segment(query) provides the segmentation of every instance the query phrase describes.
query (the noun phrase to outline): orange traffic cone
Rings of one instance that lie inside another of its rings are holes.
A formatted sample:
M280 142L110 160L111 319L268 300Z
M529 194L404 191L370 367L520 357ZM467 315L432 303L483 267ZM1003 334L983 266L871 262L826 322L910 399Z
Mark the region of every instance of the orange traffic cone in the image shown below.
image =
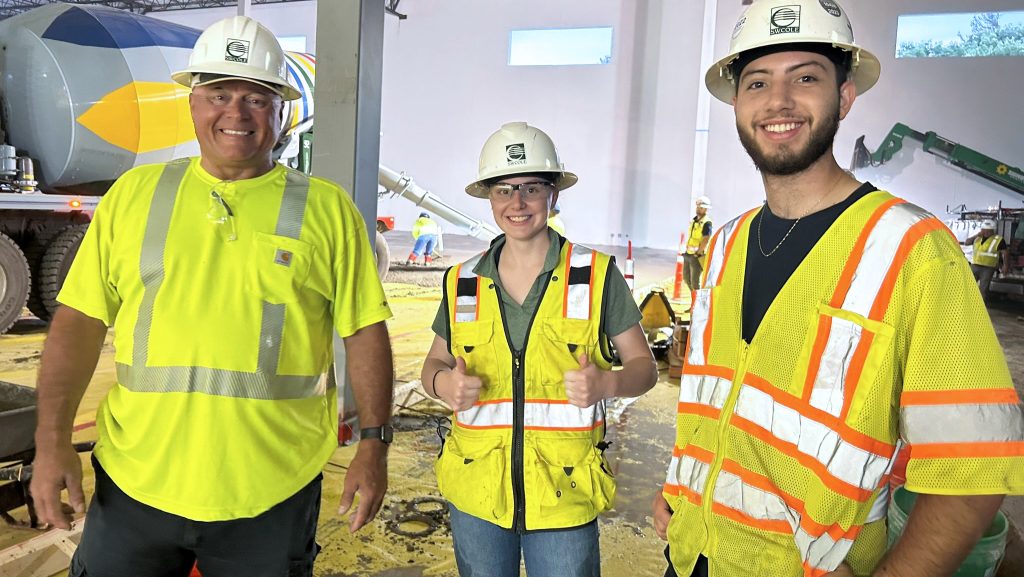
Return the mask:
M685 247L685 233L681 233L679 247L678 249L673 290L673 299L678 300L682 298L683 274Z

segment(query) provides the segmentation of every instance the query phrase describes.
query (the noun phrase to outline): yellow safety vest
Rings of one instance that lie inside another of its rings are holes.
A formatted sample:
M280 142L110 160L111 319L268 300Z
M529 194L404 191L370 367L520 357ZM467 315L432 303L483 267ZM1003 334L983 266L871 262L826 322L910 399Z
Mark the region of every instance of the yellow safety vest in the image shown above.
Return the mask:
M1001 235L992 235L987 238L977 237L973 244L973 253L972 262L977 265L995 268L998 266L999 254L996 249L1002 241Z
M479 400L472 408L453 414L453 426L435 466L440 492L460 511L516 531L573 527L589 522L612 506L616 486L600 446L605 433L605 402L583 409L567 403L563 373L580 368L578 359L583 353L602 370L611 369L607 340L600 331L605 278L611 261L609 256L567 241L562 248L559 263L551 273L526 338L525 351L513 351L502 321L501 302L496 283L472 272L483 254L448 270L445 281L451 354L465 359L468 373L480 377L485 384Z
M709 215L705 214L706 215L698 220L691 221L689 237L687 243L687 254L695 254L704 237L703 231L706 223L710 222L710 218Z
M925 211L883 192L867 194L845 211L811 251L776 298L749 345L742 340L742 294L752 211L725 225L710 242L710 260L701 290L696 290L678 407L676 440L663 492L674 512L668 531L672 561L679 575L688 575L700 553L709 559L710 576L820 577L846 561L858 576L869 574L885 551L888 476L900 432L911 445L911 471L919 481L948 475L952 457L1000 455L1015 448L988 448L990 438L1012 437L1021 425L1016 396L1008 387L987 391L956 390L1009 383L1008 376L994 367L990 385L966 384L957 376L929 381L930 390L907 392L906 329L908 315L919 308L916 302L903 305L906 288L925 262L955 263L956 245L944 225ZM931 423L958 416L980 411L993 425L951 436ZM964 458L974 490L983 493L985 459ZM1022 475L1007 473L1011 487ZM990 403L961 408L958 403Z
M435 221L427 217L421 217L416 220L412 232L413 239L417 239L424 234L438 234L438 226Z

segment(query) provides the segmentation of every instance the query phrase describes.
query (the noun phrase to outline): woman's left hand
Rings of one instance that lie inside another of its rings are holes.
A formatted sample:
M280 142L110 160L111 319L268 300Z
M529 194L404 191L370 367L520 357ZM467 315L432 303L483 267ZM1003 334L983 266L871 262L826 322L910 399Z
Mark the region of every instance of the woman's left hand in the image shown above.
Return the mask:
M590 362L587 354L583 353L579 358L580 369L565 372L564 380L567 399L572 405L583 408L587 408L608 397L608 386L606 382L606 373Z

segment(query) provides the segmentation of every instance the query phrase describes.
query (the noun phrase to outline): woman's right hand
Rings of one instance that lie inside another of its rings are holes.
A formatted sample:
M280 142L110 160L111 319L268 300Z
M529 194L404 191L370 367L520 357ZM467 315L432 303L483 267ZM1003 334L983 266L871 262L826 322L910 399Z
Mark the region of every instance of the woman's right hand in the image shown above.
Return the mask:
M470 409L479 399L483 383L480 378L468 374L465 360L461 357L456 357L456 363L454 368L436 375L435 391L440 399L446 403L454 412Z

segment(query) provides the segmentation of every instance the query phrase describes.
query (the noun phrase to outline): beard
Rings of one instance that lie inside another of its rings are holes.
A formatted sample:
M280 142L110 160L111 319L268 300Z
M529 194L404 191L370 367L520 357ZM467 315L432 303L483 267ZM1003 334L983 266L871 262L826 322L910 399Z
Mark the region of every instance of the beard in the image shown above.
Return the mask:
M781 145L774 156L770 156L758 145L753 130L748 131L737 122L737 128L741 143L759 171L770 176L787 176L802 172L824 155L832 146L839 124L839 109L837 105L831 113L822 118L822 124L812 129L809 143L801 150L795 150L789 145Z

